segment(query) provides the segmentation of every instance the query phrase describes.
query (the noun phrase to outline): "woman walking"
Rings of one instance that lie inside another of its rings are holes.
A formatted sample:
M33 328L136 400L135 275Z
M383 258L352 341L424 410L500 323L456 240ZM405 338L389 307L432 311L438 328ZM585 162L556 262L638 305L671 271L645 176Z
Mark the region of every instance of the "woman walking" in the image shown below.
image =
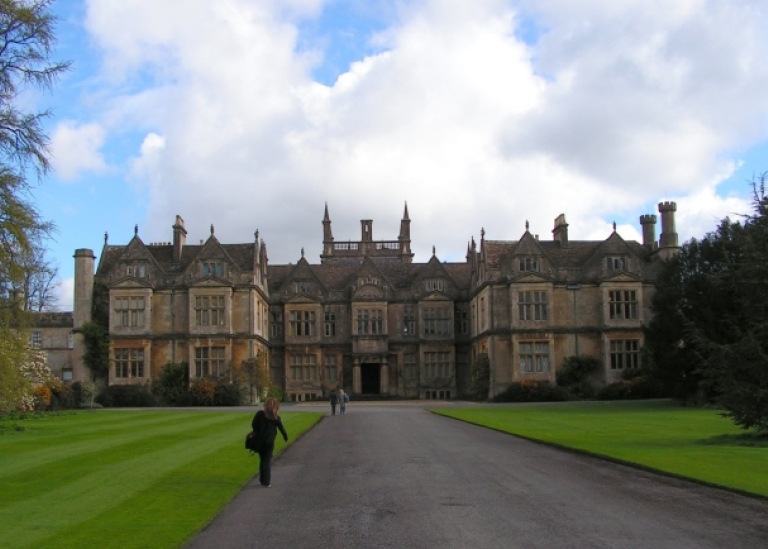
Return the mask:
M252 428L259 444L259 448L258 453L260 458L259 473L259 480L261 485L265 487L271 487L271 463L277 431L278 429L287 443L288 436L286 431L278 414L279 410L279 403L275 398L271 397L265 401L263 410L259 410L255 415L252 421Z

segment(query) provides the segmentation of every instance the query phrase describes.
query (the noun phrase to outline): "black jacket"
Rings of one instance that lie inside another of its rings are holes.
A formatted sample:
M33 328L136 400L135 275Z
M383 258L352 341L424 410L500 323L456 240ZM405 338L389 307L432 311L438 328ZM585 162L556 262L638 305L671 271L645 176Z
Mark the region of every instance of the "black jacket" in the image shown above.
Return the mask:
M275 419L268 418L264 410L259 410L255 415L252 421L252 428L262 446L273 447L278 429L282 435L284 440L288 441L288 436L286 431L279 416Z

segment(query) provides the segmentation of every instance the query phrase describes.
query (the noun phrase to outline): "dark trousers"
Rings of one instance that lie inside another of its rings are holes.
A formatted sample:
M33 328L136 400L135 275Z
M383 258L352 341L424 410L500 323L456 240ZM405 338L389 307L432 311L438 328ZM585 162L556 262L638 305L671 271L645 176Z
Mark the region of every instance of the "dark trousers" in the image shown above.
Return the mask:
M259 480L261 485L266 486L271 484L271 464L274 446L272 445L262 447L258 453L260 458L259 471Z
M334 403L331 404L332 411L332 415L335 415L336 411L336 404Z

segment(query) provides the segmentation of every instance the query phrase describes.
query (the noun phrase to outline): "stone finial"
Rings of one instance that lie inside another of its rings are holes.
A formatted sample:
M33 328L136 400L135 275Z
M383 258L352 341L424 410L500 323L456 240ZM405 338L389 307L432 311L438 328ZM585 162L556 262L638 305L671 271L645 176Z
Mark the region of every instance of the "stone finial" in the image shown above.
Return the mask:
M212 223L210 226L210 233L212 237L214 234L214 226Z
M305 250L303 246L301 249L301 254L302 260L305 256Z
M136 237L138 234L139 229L138 228L138 224L136 224L134 228L134 233Z
M436 253L436 248L434 244L432 247L432 253L434 257Z
M259 230L257 229L254 234L256 244L259 240Z
M104 235L104 244L106 245L108 242L108 232L105 232Z
M616 232L617 228L616 222L614 220L613 225L613 232Z

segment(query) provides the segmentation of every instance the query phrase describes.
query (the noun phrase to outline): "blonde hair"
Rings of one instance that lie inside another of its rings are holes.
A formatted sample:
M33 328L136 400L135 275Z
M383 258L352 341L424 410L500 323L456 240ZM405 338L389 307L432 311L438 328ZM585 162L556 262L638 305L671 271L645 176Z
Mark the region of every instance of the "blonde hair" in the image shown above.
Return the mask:
M279 403L274 397L270 397L266 399L264 405L264 409L267 416L271 419L276 419L278 415L279 409Z

